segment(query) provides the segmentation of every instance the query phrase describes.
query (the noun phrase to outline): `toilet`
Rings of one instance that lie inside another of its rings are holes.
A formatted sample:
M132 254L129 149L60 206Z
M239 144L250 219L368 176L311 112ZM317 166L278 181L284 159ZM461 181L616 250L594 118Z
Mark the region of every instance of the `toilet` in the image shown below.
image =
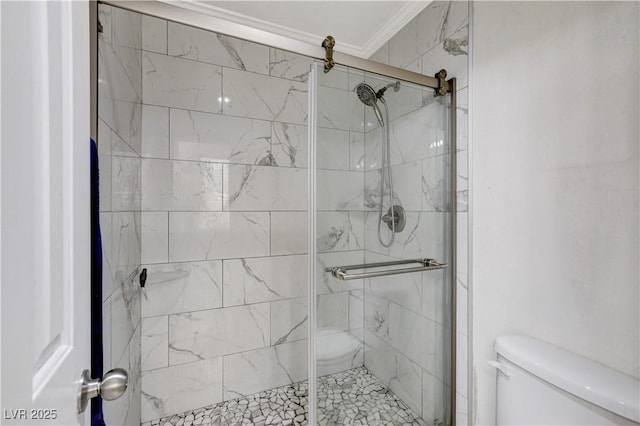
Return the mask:
M353 368L353 361L357 353L362 351L362 342L349 333L338 331L340 330L326 330L327 335L320 337L317 349L317 362L316 360L317 376L323 376L328 375Z
M490 362L497 370L497 425L515 424L524 425L640 425L640 381L603 365L561 348L526 336L501 336L496 339L494 347L498 354L497 361Z

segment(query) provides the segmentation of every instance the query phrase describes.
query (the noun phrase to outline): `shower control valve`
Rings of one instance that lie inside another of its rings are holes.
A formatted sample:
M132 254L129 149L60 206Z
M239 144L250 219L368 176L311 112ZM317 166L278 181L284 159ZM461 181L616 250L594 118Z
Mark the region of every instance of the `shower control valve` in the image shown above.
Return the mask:
M380 219L387 224L389 228L397 232L401 232L404 228L406 224L406 216L405 211L403 207L399 205L393 205L384 216Z

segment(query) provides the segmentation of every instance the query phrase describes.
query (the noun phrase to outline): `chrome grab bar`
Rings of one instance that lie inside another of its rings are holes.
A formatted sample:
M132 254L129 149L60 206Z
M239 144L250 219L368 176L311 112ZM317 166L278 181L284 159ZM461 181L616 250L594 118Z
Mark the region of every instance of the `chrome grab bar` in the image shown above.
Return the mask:
M331 267L326 267L324 272L329 272L336 278L340 280L350 280L384 276L433 270L444 269L449 266L445 263L440 263L433 259L417 259L403 260L354 265ZM422 266L409 268L385 270L351 274L346 271L357 269L364 269L391 266L410 264L415 264L416 262Z

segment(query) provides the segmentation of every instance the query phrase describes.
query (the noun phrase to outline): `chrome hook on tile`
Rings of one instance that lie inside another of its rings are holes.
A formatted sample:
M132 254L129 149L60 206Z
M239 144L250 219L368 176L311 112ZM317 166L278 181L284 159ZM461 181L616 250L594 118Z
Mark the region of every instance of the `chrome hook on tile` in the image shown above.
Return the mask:
M333 56L333 49L335 45L335 40L333 36L329 35L325 39L322 43L322 47L326 49L326 57L324 60L324 72L327 73L334 67L335 63Z

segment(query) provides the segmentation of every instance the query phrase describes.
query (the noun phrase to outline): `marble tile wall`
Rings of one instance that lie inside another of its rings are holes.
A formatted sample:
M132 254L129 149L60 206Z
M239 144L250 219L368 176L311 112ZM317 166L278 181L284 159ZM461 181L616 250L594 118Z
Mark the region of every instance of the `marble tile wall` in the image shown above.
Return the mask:
M308 217L307 210L308 102L307 83L311 59L143 15L141 22L142 128L140 139L140 181L141 263L148 272L148 280L141 299L142 371L142 422L307 379L308 297ZM326 99L327 112L321 134L322 152L318 159L323 177L320 250L328 256L344 252L362 259L364 251L363 173L364 155L362 123L363 109L353 94L349 94L349 73L334 73L323 83L336 99ZM334 348L326 356L342 355L338 364L326 362L325 374L363 365L363 326L362 283L347 288L330 283L318 298L325 347ZM349 98L349 108L360 112L358 120L341 121L342 113L331 108Z
M103 248L103 346L104 371L117 367L125 368L129 372L130 384L125 395L117 400L103 403L104 417L107 424L130 425L140 425L141 356L140 352L141 330L141 296L138 278L141 259L141 177L140 173L141 155L142 76L141 71L142 48L141 43L141 15L99 4L99 19L103 27L103 32L99 34L98 139L100 179L100 218Z
M426 91L417 103L417 95L403 93L403 107L392 117L391 154L396 202L407 208L407 230L397 235L398 240L389 250L379 245L376 233L378 200L380 188L380 129L370 129L366 132L364 163L367 169L365 180L365 259L379 259L416 256L444 257L444 236L441 231L449 207L446 197L448 166L448 147L444 144L446 125L445 108ZM441 349L445 333L443 311L445 277L443 273L425 272L421 274L389 280L378 278L365 282L364 300L365 312L365 365L428 422L443 418L443 355ZM457 172L457 251L458 267L456 272L458 297L457 304L457 424L467 424L467 233L468 141L467 137L468 25L468 1L434 1L373 55L370 59L432 76L442 68L457 79ZM387 92L390 101L394 92ZM383 237L388 239L390 235L386 231Z
M329 73L318 73L318 123L316 147L317 158L316 191L317 217L317 301L317 375L322 376L361 366L364 362L363 323L364 307L362 303L363 280L339 281L323 271L326 267L358 263L362 263L364 259L364 121L364 106L353 91L356 85L364 80L363 72L336 67Z

